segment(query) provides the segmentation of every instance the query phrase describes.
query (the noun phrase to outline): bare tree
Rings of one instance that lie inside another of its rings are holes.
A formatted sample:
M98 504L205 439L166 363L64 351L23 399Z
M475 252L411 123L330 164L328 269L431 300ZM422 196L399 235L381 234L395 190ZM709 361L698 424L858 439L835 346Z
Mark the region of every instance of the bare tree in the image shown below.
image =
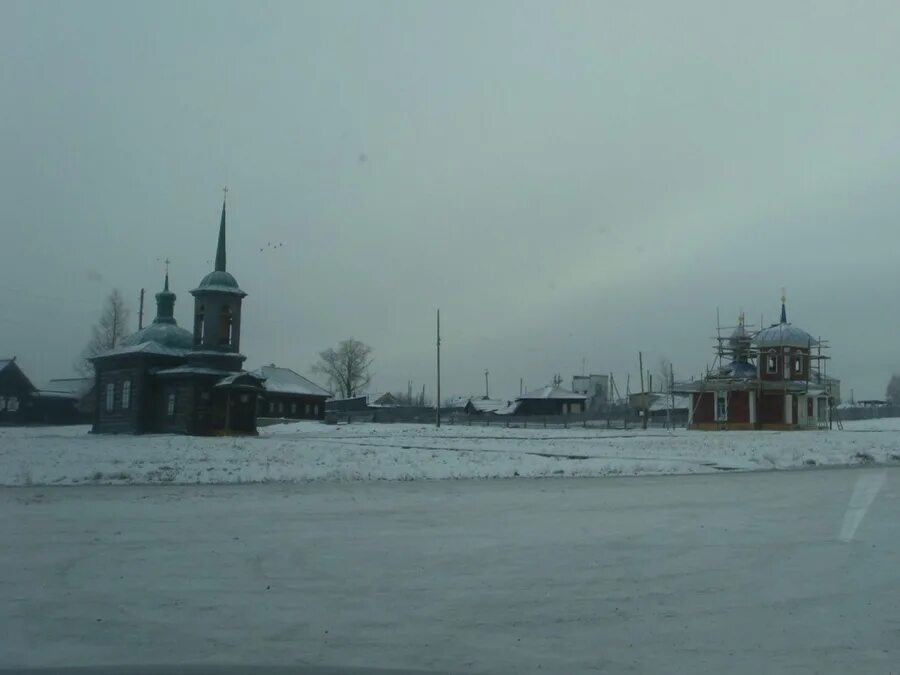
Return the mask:
M900 404L900 375L893 374L886 388L886 399L890 401L895 405Z
M314 372L323 374L327 377L332 388L341 397L350 398L357 395L367 388L371 381L372 375L369 370L373 361L371 357L373 349L360 341L350 338L339 343L336 348L330 348L319 353L320 361L312 367Z
M98 322L92 329L92 336L82 352L81 358L75 368L84 375L93 374L93 364L88 360L92 357L119 346L120 342L128 333L128 322L130 311L126 305L122 296L118 289L114 289L106 299Z

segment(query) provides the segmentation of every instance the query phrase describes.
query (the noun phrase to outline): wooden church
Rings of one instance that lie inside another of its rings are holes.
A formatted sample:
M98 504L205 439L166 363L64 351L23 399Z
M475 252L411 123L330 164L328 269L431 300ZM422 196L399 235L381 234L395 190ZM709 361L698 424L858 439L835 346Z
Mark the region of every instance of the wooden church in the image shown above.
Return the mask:
M241 369L245 358L240 352L242 302L246 294L226 268L226 208L223 202L214 267L190 293L194 298L193 332L178 326L174 317L175 293L170 291L168 270L162 291L156 294L157 314L152 323L123 340L118 347L94 357L96 404L93 425L93 433L177 433L201 435L256 434L257 398L263 390L264 377Z

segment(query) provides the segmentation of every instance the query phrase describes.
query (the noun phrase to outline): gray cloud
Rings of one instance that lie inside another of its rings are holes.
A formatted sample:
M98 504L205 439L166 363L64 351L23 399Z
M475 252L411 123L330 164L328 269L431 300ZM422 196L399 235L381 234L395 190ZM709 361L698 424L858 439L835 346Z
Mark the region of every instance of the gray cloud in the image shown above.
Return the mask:
M94 269L136 303L141 286L152 292L163 283L159 255L169 255L179 321L189 326L190 295L213 258L221 185L229 185L229 266L248 293L242 344L252 365L272 361L306 371L319 350L351 334L374 345L378 389L404 389L410 379L433 390L433 311L440 305L445 327L445 393L479 392L488 366L496 393L515 394L521 376L532 386L587 369L637 377L636 351L670 357L677 373L698 373L710 359L716 308L731 323L739 310L774 321L781 287L788 287L790 317L810 332L831 338L835 370L858 395L879 396L897 362L891 339L898 329L893 296L900 202L897 192L900 92L890 79L900 56L897 3L761 3L726 9L719 3L466 3L337 3L246 5L81 3L76 7L14 2L0 30L5 133L0 138L0 194L4 208L0 279L7 289L0 352L15 353L42 376L65 375L102 302L102 291L79 270Z

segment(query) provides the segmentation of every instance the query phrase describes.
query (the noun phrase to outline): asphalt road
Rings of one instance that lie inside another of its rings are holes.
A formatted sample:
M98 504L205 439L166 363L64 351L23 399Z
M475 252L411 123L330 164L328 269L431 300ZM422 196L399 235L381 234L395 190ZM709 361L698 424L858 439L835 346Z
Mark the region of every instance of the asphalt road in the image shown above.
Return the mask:
M645 478L351 483L233 486L10 488L0 490L0 539L0 666L177 663L232 663L344 665L497 673L656 673L689 672L900 673L900 469L874 468Z

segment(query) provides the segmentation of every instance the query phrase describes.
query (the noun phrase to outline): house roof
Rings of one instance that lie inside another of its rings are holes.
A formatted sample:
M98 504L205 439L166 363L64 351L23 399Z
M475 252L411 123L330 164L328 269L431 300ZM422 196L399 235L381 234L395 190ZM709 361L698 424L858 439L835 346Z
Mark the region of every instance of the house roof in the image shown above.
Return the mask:
M148 340L134 344L125 344L92 357L90 360L95 360L110 357L131 354L151 354L165 356L184 356L191 350L178 347L172 347L161 344L153 340Z
M529 392L524 395L517 398L517 400L536 399L552 399L575 400L586 400L587 397L583 394L576 393L559 386L548 385Z
M203 366L187 365L182 365L174 367L158 370L155 374L162 375L216 375L224 377L233 374L234 371L216 368L212 368Z
M83 396L89 392L94 383L94 378L88 377L83 378L59 378L49 380L41 390L43 392L53 392L70 394L79 397Z
M494 412L510 404L509 402L504 400L487 399L481 398L470 398L466 404L467 405L471 404L473 408L479 412Z
M11 357L13 358L0 359L0 373L8 369L12 372L17 374L26 385L26 387L32 391L36 391L37 389L17 364L16 361L16 357Z
M264 366L252 372L266 378L263 387L269 393L291 394L323 397L327 398L331 397L331 393L303 376L288 368L278 367L273 364L268 366Z

